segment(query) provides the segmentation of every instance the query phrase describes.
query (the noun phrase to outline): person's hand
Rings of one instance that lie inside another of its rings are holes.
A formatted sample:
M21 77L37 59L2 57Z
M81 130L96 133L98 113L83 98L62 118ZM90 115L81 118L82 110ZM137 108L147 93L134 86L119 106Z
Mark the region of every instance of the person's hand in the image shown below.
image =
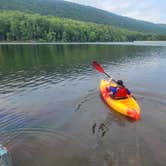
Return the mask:
M112 82L113 78L110 77L109 80L109 82Z

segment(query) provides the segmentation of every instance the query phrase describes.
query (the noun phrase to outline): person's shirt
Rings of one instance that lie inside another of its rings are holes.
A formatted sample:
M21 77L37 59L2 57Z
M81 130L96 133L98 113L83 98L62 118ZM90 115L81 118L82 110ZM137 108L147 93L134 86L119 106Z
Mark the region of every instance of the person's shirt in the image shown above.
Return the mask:
M115 87L111 86L107 89L111 92L112 92L113 95L115 95L118 89L118 87ZM132 94L131 93L126 87L122 87L126 89L128 95Z

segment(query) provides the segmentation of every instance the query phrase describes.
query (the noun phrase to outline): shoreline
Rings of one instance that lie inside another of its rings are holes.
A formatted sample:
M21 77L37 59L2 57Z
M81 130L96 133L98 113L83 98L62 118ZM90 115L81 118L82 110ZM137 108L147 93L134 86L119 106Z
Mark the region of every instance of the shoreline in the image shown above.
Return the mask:
M166 41L141 41L125 42L26 42L22 41L24 42L0 42L0 45L149 45L156 46L154 45L159 46L166 46Z

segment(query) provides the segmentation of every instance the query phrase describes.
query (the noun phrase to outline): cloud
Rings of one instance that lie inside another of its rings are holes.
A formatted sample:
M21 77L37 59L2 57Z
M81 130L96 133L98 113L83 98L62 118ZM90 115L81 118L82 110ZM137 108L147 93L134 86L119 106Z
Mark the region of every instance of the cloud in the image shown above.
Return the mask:
M164 0L147 0L143 1L137 0L66 0L68 1L77 3L85 5L91 6L105 10L106 10L113 13L121 15L126 16L137 19L153 22L158 23L165 23L166 25L166 13L165 15L166 7L166 1Z

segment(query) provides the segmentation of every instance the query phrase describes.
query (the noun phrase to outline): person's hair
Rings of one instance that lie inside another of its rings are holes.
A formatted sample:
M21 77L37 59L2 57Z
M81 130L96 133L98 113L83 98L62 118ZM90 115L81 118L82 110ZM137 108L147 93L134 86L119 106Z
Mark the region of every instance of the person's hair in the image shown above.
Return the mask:
M123 81L122 80L118 80L117 83L118 85L123 86L124 86Z

